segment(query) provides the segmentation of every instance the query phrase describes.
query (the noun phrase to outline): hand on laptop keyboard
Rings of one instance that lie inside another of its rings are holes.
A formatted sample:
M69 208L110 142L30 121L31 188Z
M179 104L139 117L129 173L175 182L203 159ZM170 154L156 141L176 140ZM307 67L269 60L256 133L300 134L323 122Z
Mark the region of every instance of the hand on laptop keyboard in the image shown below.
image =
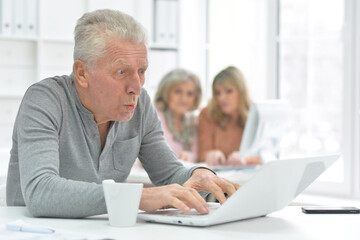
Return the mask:
M140 209L146 211L153 211L158 209L169 208L175 208L180 210L184 212L189 212L193 207L197 211L202 214L207 214L209 211L205 201L202 197L194 188L186 187L176 184L149 188L144 188L142 194L140 204Z
M208 214L209 210L205 201L199 193L199 191L204 191L212 193L219 201L222 205L226 200L226 193L229 197L241 186L238 184L217 176L211 170L204 168L197 168L192 172L192 176L181 186L177 184L168 185L159 187L145 188L143 190L140 203L140 209L146 211L153 211L159 209L168 208L172 207L180 210L183 212L189 212L193 209L202 214Z
M183 212L177 209L162 209L164 210L159 210L152 212L151 213L151 214L160 215L172 216L185 217L195 216L199 216L203 215L203 216L207 216L208 215L204 215L196 211L195 209L191 209L191 211L187 212ZM220 204L218 203L209 203L207 204L209 211L209 215L220 207Z
M235 183L223 178L218 177L214 173L207 169L198 168L194 170L192 176L188 181L183 184L183 186L193 188L198 191L204 191L212 193L219 201L222 205L226 200L225 192L229 196L236 192L236 191L240 186L239 184Z

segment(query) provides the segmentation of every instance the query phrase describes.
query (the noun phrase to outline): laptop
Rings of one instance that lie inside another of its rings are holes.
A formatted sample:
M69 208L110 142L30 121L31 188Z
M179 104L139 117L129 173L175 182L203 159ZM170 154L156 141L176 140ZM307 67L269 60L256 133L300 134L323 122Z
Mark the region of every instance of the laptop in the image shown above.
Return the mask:
M322 156L311 157L273 161L265 164L222 205L214 203L209 205L210 214L202 215L198 213L193 209L188 213L181 212L180 210L174 209L159 210L151 212L139 212L138 219L142 219L146 221L171 224L195 226L208 226L264 216L285 207L339 158L339 154Z

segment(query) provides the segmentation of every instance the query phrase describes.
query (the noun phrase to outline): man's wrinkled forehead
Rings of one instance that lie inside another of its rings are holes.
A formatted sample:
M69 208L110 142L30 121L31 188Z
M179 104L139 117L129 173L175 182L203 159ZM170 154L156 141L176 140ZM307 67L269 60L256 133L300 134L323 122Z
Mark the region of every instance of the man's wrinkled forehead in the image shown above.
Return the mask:
M111 54L112 58L111 62L115 65L133 66L135 65L140 67L146 67L148 64L147 54L147 50L145 46L144 48L138 47L137 48L131 47L126 48L122 47L117 47L119 48L113 48Z

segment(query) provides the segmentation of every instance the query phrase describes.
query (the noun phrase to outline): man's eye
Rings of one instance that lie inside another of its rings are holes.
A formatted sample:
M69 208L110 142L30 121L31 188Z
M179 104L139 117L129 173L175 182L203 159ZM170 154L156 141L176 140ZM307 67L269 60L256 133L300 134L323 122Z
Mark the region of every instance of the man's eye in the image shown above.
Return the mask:
M143 74L145 73L145 70L143 69L139 71L142 75Z
M119 70L117 71L121 74L124 74L126 72L123 70Z

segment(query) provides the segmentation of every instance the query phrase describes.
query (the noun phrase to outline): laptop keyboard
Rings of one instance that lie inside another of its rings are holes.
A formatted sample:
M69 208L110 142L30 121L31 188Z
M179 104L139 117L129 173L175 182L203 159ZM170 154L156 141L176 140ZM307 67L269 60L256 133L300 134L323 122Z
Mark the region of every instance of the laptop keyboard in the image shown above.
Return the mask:
M168 209L164 210L159 210L152 212L151 213L151 214L156 215L176 216L179 217L187 217L198 216L196 217L202 216L206 217L209 215L207 214L205 215L198 212L194 209L190 209L192 210L189 212L183 212L179 210L175 209ZM208 203L209 214L210 214L220 207L220 204L216 203Z

